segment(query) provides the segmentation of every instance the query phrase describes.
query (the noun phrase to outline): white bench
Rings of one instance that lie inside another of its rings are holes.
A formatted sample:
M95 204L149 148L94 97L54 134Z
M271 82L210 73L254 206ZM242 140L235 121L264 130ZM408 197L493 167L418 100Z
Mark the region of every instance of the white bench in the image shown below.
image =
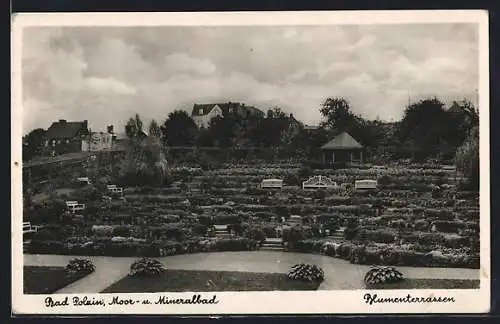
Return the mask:
M107 190L113 193L119 193L119 194L123 193L123 188L119 187L118 187L115 185L107 185Z
M355 181L355 190L371 190L376 189L378 184L377 181L378 180L359 180Z
M76 179L81 183L90 184L91 184L91 182L88 177L80 177Z
M318 176L314 176L310 178L306 181L304 181L302 185L303 189L327 189L336 188L338 187L337 183L328 177L320 175Z
M66 201L66 207L73 213L77 212L78 211L83 211L85 208L85 204L81 204L76 201Z
M282 189L283 185L283 180L279 179L266 179L261 182L261 188L264 189Z

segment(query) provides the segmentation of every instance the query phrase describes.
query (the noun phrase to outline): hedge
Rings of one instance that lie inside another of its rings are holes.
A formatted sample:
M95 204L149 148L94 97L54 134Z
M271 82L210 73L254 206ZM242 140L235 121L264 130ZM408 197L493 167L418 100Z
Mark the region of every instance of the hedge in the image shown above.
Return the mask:
M182 242L168 241L130 242L115 242L100 240L84 243L67 243L60 241L32 241L28 246L27 253L34 254L51 254L89 256L135 257L157 257L169 255L188 253L207 252L234 251L250 251L258 249L260 245L258 241L246 238L233 238L229 239L207 239L187 240Z

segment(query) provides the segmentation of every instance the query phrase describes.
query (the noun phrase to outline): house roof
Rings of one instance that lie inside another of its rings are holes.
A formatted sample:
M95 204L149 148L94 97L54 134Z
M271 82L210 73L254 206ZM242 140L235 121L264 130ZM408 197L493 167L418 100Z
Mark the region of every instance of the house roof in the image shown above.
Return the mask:
M363 148L363 146L354 139L351 135L346 132L343 132L321 147L323 149L348 149Z
M87 121L79 122L68 122L64 120L60 120L60 121L52 123L52 124L48 129L46 135L47 138L70 138L76 136L78 132L83 128L88 133L88 126Z
M236 111L248 111L252 112L256 114L265 114L260 110L252 106L247 106L240 103L226 102L228 103L223 103L201 104L194 104L192 111L192 116L201 116L206 115L216 106L220 107L224 115L228 114L231 107Z
M192 116L202 116L207 114L218 104L194 104L193 107L192 112Z

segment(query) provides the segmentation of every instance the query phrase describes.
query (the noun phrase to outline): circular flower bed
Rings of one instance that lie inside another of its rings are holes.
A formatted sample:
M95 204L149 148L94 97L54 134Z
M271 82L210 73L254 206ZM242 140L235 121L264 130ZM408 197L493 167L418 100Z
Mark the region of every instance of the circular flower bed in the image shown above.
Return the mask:
M151 276L158 275L164 272L166 269L163 264L159 261L154 259L148 258L141 258L133 263L130 268L129 276L135 276L133 277L142 276Z
M384 284L398 282L403 280L403 276L401 272L392 267L378 266L371 268L364 277L364 281L367 286L375 285L380 284Z
M292 280L313 281L317 281L322 282L324 279L324 272L319 266L312 264L308 264L302 263L292 266L292 267L288 274L288 278Z
M65 269L68 274L69 275L73 276L74 275L85 275L91 273L95 271L95 266L90 259L83 259L75 258L77 259L72 259L66 267Z

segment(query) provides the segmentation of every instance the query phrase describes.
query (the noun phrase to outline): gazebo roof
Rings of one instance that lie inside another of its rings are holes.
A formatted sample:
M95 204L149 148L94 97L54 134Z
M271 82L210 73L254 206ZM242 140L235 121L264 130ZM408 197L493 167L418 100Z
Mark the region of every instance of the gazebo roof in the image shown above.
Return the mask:
M321 149L359 149L364 147L354 139L351 135L346 132L343 132L321 147Z

